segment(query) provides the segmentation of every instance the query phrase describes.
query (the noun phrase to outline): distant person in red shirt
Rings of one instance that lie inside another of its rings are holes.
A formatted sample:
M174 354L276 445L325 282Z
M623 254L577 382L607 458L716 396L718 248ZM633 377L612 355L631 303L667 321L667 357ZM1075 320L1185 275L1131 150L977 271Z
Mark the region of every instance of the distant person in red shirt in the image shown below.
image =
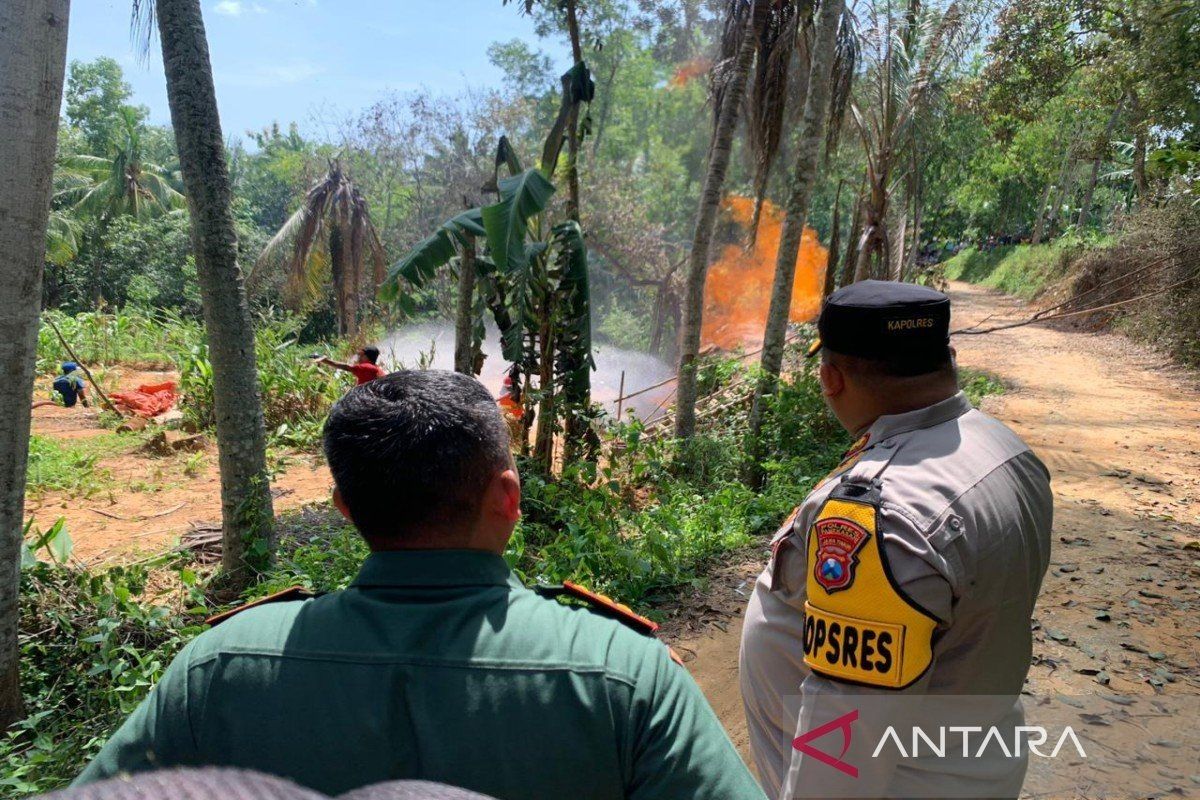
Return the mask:
M315 359L316 363L326 364L335 368L351 372L355 377L357 385L361 385L386 375L386 370L377 363L380 353L379 348L372 346L366 346L359 350L353 362L345 363L335 361L324 355Z

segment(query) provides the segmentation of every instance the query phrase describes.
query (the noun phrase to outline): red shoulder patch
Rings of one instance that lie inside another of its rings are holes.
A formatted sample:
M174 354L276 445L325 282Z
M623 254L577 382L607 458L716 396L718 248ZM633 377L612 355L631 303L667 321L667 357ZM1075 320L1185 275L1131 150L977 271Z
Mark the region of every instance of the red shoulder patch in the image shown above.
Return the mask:
M659 625L653 621L634 612L631 608L604 595L592 591L570 581L563 581L562 586L565 594L583 601L597 610L647 635L652 635L658 630Z
M301 586L295 586L280 591L243 605L211 616L206 619L205 623L211 626L219 624L248 609L272 603L312 598L318 595Z

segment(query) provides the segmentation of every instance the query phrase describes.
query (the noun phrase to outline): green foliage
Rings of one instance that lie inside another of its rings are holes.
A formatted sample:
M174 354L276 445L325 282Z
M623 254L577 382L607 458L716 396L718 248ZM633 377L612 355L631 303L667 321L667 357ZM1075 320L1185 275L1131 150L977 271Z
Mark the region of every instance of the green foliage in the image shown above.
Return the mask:
M1028 299L1037 296L1056 281L1065 277L1072 259L1088 246L1078 238L1064 237L1054 242L1040 245L1015 245L997 246L987 251L968 246L944 263L945 278L977 283Z
M649 350L651 338L651 321L645 316L614 298L602 313L596 330L597 337L620 348L642 352Z
M55 555L52 561L30 561L21 575L19 635L22 684L28 715L0 738L0 792L10 797L49 791L68 783L95 754L108 735L146 695L180 648L200 630L196 618L173 609L194 607L203 613L203 597L197 586L197 575L185 564L164 556L157 565L118 567L95 573L59 564ZM175 572L174 587L164 592L160 583L151 591L151 566ZM61 541L62 529L58 532L47 547Z
M88 312L70 315L55 311L43 311L43 317L54 321L80 360L90 367L100 364L128 364L149 367L173 368L178 353L186 353L201 342L203 334L199 323L168 311L125 310L116 313ZM57 374L59 364L71 358L49 325L43 323L39 333L37 348L39 373Z
M315 365L310 359L314 345L301 346L297 339L303 321L292 317L263 318L255 332L257 369L261 388L264 419L271 443L303 448L314 448L319 443L321 428L330 407L345 392L345 378L341 375ZM205 343L197 343L181 356L180 370L181 408L189 422L198 428L207 429L215 425L212 367Z
M139 123L148 115L145 107L132 107L127 104L132 95L131 87L124 79L123 70L115 59L101 56L90 62L71 61L65 91L65 114L69 124L77 128L86 144L94 151L102 151L122 125L122 111L130 109Z
M996 395L1005 393L1007 388L1003 381L998 377L986 371L966 368L959 368L959 383L961 388L974 405L978 406L983 398L990 395Z
M849 439L826 412L813 373L803 372L780 386L765 433L771 454L766 487L760 494L747 489L739 478L742 428L736 425L716 427L690 444L689 460L704 465L702 470L676 470L680 455L675 444L645 437L640 422L615 428L620 442L608 464L600 468L585 463L566 468L557 482L525 472L523 517L506 557L529 580L575 580L645 609L671 590L703 581L704 567L721 554L755 542L757 536L771 532L821 477L836 464ZM724 359L729 377L743 370L734 359Z
M30 497L37 498L49 492L61 492L70 497L89 497L106 490L110 476L107 470L96 465L101 458L126 450L138 441L135 437L119 434L104 434L82 439L59 439L35 435L30 437L26 488Z

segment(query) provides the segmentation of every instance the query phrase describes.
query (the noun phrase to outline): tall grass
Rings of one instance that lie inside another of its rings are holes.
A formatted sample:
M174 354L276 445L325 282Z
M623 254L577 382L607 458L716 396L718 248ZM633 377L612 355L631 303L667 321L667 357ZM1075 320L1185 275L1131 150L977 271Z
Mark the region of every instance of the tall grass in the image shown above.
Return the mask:
M147 368L174 369L179 354L188 352L203 340L203 329L198 321L165 310L151 311L129 309L115 312L86 312L70 315L54 310L43 311L43 323L39 333L37 351L39 373L55 373L60 363L72 359L47 321L53 322L60 330L77 357L89 366L104 364L128 364Z
M980 250L974 247L965 248L944 263L945 278L980 284L1027 299L1034 298L1067 274L1071 261L1093 244L1075 237L1065 236L1053 242L1037 245L1013 245L997 246L989 250Z

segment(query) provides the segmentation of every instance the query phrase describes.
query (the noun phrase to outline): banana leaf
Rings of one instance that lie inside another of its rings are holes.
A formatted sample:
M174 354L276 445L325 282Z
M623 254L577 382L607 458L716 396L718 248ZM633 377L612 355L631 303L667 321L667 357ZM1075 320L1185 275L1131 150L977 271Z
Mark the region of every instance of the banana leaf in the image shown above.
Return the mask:
M590 371L596 368L592 352L592 337L590 313L590 288L588 274L587 251L582 230L576 221L570 220L555 226L551 234L556 249L553 270L559 296L560 327L556 343L556 371L568 403L579 408L586 407L590 401Z
M541 162L541 168L548 179L553 176L565 138L567 125L573 110L583 103L590 103L594 98L595 86L586 63L581 61L561 76L562 92L560 109L544 144Z
M380 288L380 298L391 303L397 299L400 287L399 277L419 288L431 280L439 269L449 263L457 252L456 245L464 244L464 235L486 236L482 221L482 209L475 208L464 212L448 220L433 234L420 242L389 269L387 278Z
M499 181L501 200L482 209L482 221L487 233L489 253L498 271L505 276L509 290L509 304L515 321L510 330L504 331L503 346L507 359L510 353L520 352L522 333L531 316L529 300L531 276L530 257L538 258L539 250L527 251L528 219L543 211L556 188L537 169L530 169Z

